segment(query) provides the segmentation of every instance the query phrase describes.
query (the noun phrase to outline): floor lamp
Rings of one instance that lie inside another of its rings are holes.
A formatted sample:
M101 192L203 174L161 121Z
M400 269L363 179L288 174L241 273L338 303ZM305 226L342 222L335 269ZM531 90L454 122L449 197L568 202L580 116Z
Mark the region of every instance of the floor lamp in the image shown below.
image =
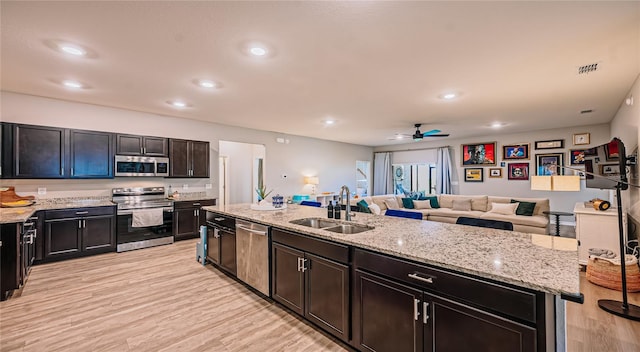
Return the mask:
M615 300L604 299L598 300L598 306L602 309L612 314L628 319L636 321L640 321L640 306L628 304L627 283L625 257L624 229L621 196L621 190L626 189L630 186L639 187L638 185L632 185L628 182L610 178L590 172L565 166L560 166L565 169L577 170L595 178L607 179L616 183L615 187L616 191L618 223L619 245L621 260L622 302ZM548 184L550 188L544 190L554 190L553 184L555 180L562 180L562 176L532 176L532 189L534 189L534 180L539 184ZM632 163L636 162L635 157L625 157L623 152L620 157L627 160L622 160L620 165L627 165L627 162ZM621 167L620 172L626 173L626 168ZM548 181L542 178L549 177ZM621 148L622 152L625 149Z

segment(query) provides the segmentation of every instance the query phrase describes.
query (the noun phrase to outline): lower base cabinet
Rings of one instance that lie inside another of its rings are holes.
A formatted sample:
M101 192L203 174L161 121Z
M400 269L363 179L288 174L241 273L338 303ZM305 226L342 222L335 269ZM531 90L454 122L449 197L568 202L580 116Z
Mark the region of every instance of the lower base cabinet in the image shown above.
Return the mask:
M356 270L354 325L356 340L356 347L364 351L446 351L457 352L470 351L487 352L536 351L536 330L532 328L432 294L391 281L375 275Z
M273 228L272 233L273 242L272 247L272 298L345 342L349 340L350 325L349 320L349 283L348 247L286 232ZM308 251L315 249L329 258Z
M45 211L44 218L44 260L67 259L87 255L116 251L116 216L115 207L94 207L90 208L69 209Z

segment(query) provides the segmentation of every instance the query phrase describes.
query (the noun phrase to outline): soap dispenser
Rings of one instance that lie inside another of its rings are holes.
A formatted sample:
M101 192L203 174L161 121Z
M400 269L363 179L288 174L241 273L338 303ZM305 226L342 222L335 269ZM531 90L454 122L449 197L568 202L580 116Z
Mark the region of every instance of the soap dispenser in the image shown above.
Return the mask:
M334 212L333 201L329 201L327 209L327 217L329 218L333 218L334 214Z

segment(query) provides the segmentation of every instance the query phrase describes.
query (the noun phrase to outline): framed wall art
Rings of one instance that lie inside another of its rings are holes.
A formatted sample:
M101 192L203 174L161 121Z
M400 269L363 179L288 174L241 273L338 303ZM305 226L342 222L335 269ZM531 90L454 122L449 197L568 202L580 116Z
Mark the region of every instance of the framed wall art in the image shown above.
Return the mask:
M548 154L536 154L536 174L540 176L547 176L564 175L564 168L561 166L564 166L564 153L552 153Z
M481 168L465 168L465 182L483 182L483 169Z
M520 160L524 159L529 160L529 144L519 144L515 145L503 145L503 160Z
M570 159L570 165L583 165L585 161L585 156L589 154L587 154L588 150L584 149L571 149L569 153Z
M508 163L508 180L529 180L529 163Z
M496 142L490 142L488 143L468 144L464 144L461 146L462 156L462 166L471 165L496 165Z
M501 178L502 176L502 169L500 168L490 168L489 171L489 177L494 178Z
M585 145L590 144L590 133L586 132L584 133L578 133L573 135L573 144L576 145Z
M553 149L564 148L564 139L561 139L557 140L549 140L537 141L534 143L535 147L536 150L547 149Z
M616 160L618 160L619 156L618 143L614 142L605 145L605 156L607 161Z
M618 164L601 164L600 167L600 173L604 176L615 176L620 174L620 165Z

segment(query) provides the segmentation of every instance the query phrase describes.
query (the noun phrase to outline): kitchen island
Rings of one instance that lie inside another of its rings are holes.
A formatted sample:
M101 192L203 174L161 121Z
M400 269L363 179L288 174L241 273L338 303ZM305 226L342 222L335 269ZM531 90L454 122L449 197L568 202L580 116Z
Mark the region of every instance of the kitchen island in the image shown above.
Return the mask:
M466 315L478 307L485 307L489 314L483 320L495 325L493 315L502 315L514 318L516 328L528 325L535 331L521 331L516 334L532 341L531 346L523 346L522 351L565 351L564 304L559 295L579 296L579 274L577 241L572 239L416 220L357 213L351 222L368 226L369 230L354 234L343 234L291 223L290 221L307 218L326 218L326 209L289 204L285 210L265 211L252 210L249 204L203 207L204 210L271 226L273 234L285 240L291 234L349 248L348 262L351 272L352 287L349 292L353 305L349 308L353 332L347 341L359 349L376 349L365 346L368 332L366 322L372 318L362 319L367 298L365 283L372 282L371 274L380 274L380 282L396 291L406 284L422 290L420 295L441 294L446 299L459 298L470 305L469 311L458 310ZM419 337L424 350L437 346L436 339L442 333L429 318L429 312L435 319L435 307L443 300L421 296L412 301L425 303L420 307L411 307L417 322L419 315L429 331L423 331ZM385 270L399 267L408 270L410 278L417 278L415 283L403 277L391 283L397 270ZM530 305L530 312L518 308ZM489 287L489 293L482 292L484 287ZM509 302L509 297L515 297L513 302ZM512 326L505 330L515 331Z

